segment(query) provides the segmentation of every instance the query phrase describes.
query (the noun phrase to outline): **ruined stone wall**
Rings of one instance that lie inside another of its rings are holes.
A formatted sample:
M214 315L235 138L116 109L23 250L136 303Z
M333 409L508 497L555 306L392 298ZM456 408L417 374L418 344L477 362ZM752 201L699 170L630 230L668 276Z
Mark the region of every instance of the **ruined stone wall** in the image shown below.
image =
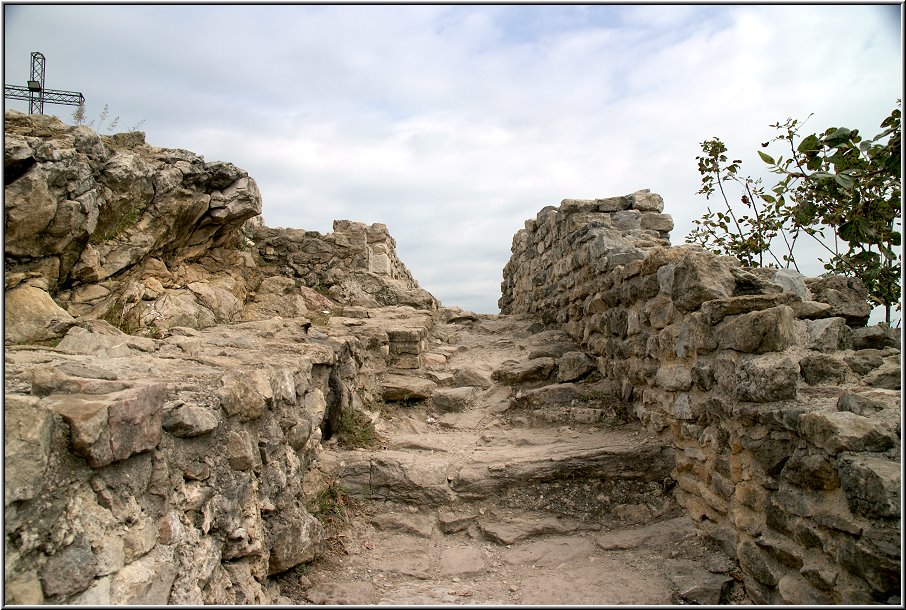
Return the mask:
M251 236L263 261L278 267L283 275L300 279L306 285L323 290L333 299L341 303L367 306L406 305L424 309L435 309L438 303L432 295L422 289L396 254L396 243L384 224L377 223L369 225L344 219L333 222L333 232L325 235L312 231L259 227L251 229Z
M788 271L743 268L735 258L717 256L694 246L667 247L667 232L673 227L660 196L643 191L628 196L594 200L564 200L559 208L547 207L513 237L512 256L505 269L500 304L502 313L534 313L566 330L597 358L597 366L610 385L650 430L659 431L676 449L675 492L691 517L739 561L750 598L759 603L898 603L900 579L900 338L898 330L865 326L870 311L860 282L840 277L809 279Z

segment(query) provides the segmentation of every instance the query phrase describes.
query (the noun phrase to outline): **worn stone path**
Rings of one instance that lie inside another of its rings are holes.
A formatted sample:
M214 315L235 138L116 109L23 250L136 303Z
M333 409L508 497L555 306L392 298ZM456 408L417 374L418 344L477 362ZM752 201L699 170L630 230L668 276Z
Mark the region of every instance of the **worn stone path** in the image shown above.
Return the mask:
M375 417L380 447L347 451L329 441L309 476L334 483L354 498L349 525L334 535L328 553L313 564L280 576L281 593L298 603L337 604L624 604L729 603L745 601L733 577L734 565L723 553L703 539L671 495L672 454L628 416L617 400L603 392L591 362L563 332L547 331L528 317L462 315L430 329L424 370L386 370L390 395L410 399L386 403ZM429 400L414 400L425 393L425 379L436 385Z

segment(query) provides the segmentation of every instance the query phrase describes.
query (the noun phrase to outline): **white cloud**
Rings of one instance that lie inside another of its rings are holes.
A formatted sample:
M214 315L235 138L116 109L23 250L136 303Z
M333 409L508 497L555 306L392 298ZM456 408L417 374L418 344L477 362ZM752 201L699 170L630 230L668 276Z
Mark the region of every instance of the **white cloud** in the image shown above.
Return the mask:
M679 243L705 208L694 160L700 141L719 135L751 172L760 168L754 150L771 136L770 122L814 112L813 128L845 123L871 134L902 93L900 27L891 27L890 7L809 5L799 6L170 6L7 6L5 61L8 83L26 79L29 51L41 50L48 56L48 86L83 89L92 115L106 102L126 127L144 118L149 143L198 151L207 158L232 161L255 177L264 197L264 216L267 224L328 231L335 217L388 224L401 255L421 284L446 302L493 313L513 233L542 208L564 198L610 196L647 188L662 194L677 226L672 240Z

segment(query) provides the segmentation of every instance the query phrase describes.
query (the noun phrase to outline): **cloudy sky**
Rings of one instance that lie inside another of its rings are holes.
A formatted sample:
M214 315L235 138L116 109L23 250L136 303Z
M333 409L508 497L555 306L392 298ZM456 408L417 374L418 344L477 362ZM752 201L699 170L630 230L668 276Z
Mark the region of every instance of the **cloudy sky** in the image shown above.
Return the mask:
M121 132L140 124L150 145L192 150L209 160L228 160L251 173L263 194L265 224L329 232L334 218L386 223L397 242L399 255L422 285L446 304L494 314L513 234L542 208L565 199L623 195L645 188L661 194L676 223L672 243L680 243L709 203L700 196L696 159L701 141L720 136L751 174L761 171L756 149L775 134L769 124L814 113L808 125L815 130L844 125L874 136L902 93L901 5L638 5L358 6L8 5L4 6L4 83L25 85L30 69L30 51L46 55L46 88L82 91L90 121L108 104ZM45 111L72 123L71 106L47 106ZM7 101L6 107L27 112L26 102Z

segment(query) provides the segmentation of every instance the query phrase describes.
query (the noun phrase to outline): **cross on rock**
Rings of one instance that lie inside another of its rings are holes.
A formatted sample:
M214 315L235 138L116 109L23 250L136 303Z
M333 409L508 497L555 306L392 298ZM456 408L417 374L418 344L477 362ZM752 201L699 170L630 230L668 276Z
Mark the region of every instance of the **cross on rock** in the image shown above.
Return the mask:
M8 99L29 100L29 114L43 114L44 104L49 103L80 106L85 103L85 99L81 92L45 89L44 86L46 59L41 52L31 52L31 75L26 87L21 86L4 84L4 97Z

